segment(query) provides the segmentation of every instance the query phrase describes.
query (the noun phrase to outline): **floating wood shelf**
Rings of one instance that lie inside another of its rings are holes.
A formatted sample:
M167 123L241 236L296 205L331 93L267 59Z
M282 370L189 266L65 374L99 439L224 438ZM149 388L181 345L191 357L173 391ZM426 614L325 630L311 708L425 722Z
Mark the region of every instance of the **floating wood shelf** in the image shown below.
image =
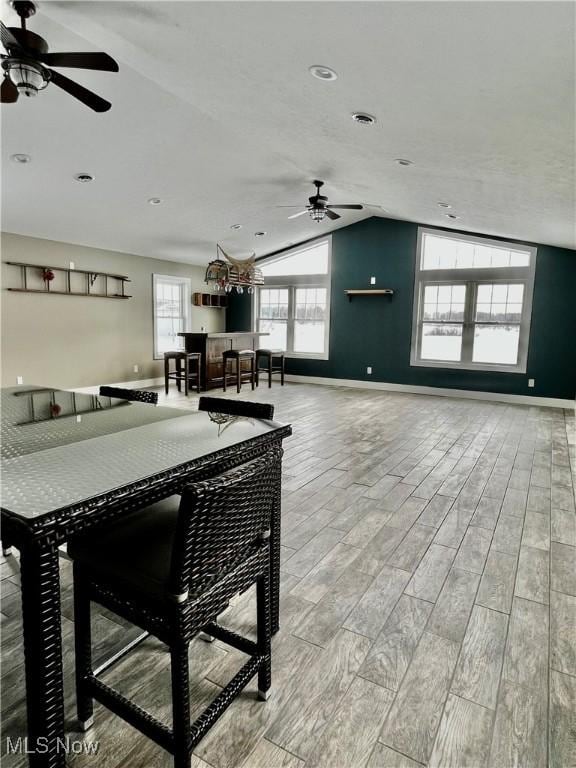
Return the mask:
M66 295L115 299L128 299L132 297L125 293L125 284L131 281L127 276L93 270L85 270L9 261L7 264L21 268L22 288L8 288L9 291L61 295ZM61 273L65 277L58 282L64 283L64 289L54 289L50 288L51 280L47 280L42 276L44 272ZM44 284L44 288L36 288L28 287L28 281L31 276L30 269L40 273L39 278ZM72 275L82 275L81 281L83 286L82 290L75 289L72 283ZM98 292L91 291L98 278L101 278ZM115 291L109 291L109 280L115 281Z
M386 295L391 296L395 293L393 289L348 289L344 291L348 298L350 302L353 296L369 296Z
M215 294L196 292L192 294L192 302L194 306L209 307L222 308L226 308L228 304L228 297L224 294Z

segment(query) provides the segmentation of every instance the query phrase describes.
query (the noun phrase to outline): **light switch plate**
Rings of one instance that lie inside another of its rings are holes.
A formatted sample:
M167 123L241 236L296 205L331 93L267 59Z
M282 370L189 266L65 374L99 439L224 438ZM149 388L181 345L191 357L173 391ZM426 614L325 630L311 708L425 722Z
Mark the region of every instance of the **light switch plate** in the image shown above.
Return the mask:
M366 370L367 374L372 374L372 367L370 366L368 366Z
M69 268L70 270L74 270L75 268L75 262L70 261L69 264Z
M535 385L535 379L531 378L528 381L528 387L533 388Z
M17 375L16 380L17 385L23 385L23 378L22 376L18 376Z
M134 373L138 373L139 371L139 367L136 363L133 367L133 371Z
M371 285L375 285L376 283L376 277L374 276L373 275L370 279L370 283Z

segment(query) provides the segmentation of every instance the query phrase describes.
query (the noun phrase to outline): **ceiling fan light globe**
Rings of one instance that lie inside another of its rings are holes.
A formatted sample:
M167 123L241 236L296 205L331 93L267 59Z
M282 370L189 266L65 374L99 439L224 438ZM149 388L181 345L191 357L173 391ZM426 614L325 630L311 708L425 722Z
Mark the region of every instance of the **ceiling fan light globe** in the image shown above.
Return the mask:
M312 209L308 212L313 221L322 222L326 215L326 211L323 209Z
M41 68L25 62L16 61L9 66L8 72L10 79L18 90L19 94L29 97L37 96L38 91L46 87L49 81L45 78Z

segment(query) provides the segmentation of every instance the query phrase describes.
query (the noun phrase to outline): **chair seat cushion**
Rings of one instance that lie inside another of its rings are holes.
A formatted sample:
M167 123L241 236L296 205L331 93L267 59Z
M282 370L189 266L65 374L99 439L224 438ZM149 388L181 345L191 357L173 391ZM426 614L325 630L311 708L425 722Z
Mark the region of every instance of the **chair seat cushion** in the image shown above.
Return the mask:
M174 495L160 502L124 515L108 524L82 533L72 538L68 545L68 553L73 560L78 560L85 566L96 581L101 580L109 584L144 594L149 598L165 599L167 591L173 543L178 515L180 496Z

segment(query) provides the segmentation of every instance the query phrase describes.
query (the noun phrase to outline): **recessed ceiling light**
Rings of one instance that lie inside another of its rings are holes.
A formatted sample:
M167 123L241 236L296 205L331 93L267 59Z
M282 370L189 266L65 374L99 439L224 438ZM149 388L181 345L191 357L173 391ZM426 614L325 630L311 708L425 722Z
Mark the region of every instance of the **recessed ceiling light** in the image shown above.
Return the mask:
M447 213L449 214L445 214L446 217L450 219L454 220L459 218L460 217L456 215L451 213Z
M16 163L19 164L26 164L31 162L31 157L26 154L19 153L11 155L11 160Z
M309 67L309 72L316 78L325 81L331 81L336 80L338 76L336 72L329 67L321 65L313 65Z
M95 177L90 174L82 172L75 175L74 178L77 181L81 183L88 183L93 181Z
M410 166L414 164L413 161L406 159L401 158L397 158L395 161L398 165L405 166Z
M452 207L451 204L444 202L438 202L437 205L442 208L446 209L450 209Z
M242 226L241 224L234 224L230 226L230 229L235 230L239 230L243 227Z
M372 115L362 112L356 112L351 114L352 120L361 125L372 125L376 123L376 118Z
M265 231L258 231L254 233L256 237L262 237L266 235L268 233Z
M158 205L162 203L163 202L162 199L155 197L148 199L148 203L151 205Z

